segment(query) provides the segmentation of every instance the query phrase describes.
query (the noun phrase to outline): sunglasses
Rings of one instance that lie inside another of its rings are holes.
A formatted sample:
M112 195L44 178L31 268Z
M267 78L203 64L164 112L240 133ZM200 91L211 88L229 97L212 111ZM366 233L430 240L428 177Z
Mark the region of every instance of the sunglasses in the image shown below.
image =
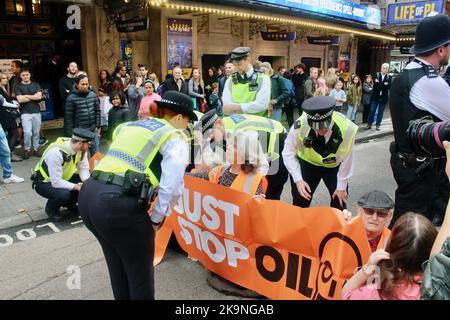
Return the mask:
M363 208L363 209L365 213L366 214L370 216L375 215L373 214L377 213L377 217L381 218L385 218L389 215L390 211L391 210L380 210L369 208Z

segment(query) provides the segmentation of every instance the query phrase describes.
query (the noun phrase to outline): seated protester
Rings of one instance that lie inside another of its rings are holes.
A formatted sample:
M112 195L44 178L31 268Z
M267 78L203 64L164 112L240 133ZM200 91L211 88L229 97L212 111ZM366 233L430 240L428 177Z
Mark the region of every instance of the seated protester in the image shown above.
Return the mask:
M260 195L264 197L265 187L264 176L257 172L258 167L262 164L259 161L262 148L257 140L258 136L257 132L253 131L246 131L233 134L227 144L226 155L227 164L217 166L208 173L194 173L193 175L230 188L236 190L245 192L252 195ZM247 183L247 179L252 179L252 183Z
M227 140L226 159L229 164L218 166L211 170L208 174L202 173L191 173L190 175L202 178L229 188L247 193L257 198L265 198L264 194L266 187L265 177L257 172L260 156L257 154L262 151L260 144L257 139L259 135L254 131L248 131L244 132L238 132L234 134ZM227 295L232 295L253 298L261 297L258 293L240 286L221 277L210 271L207 280L208 284L215 289ZM251 183L247 183L247 179L252 179Z
M115 91L110 94L110 100L113 107L109 110L108 117L108 125L109 139L112 140L112 134L117 126L125 122L129 121L129 110L126 104L126 99L125 94L121 92Z
M422 264L428 259L434 242L436 238L437 232L432 223L426 218L420 214L408 213L399 218L394 225L385 250L381 249L377 250L370 256L369 260L360 270L349 279L344 286L341 293L343 299L348 300L420 300L420 289L422 278ZM375 284L368 281L375 278Z
M429 259L423 266L424 272L421 290L422 292L421 297L425 300L450 300L450 212L450 201L449 199L443 222L432 248ZM443 144L445 148L447 157L446 173L450 181L450 143L444 140Z
M391 232L388 228L393 216L393 212L394 202L387 194L381 191L375 190L367 193L358 200L358 216L353 219L361 219L366 232L370 248L372 253L379 249L383 249ZM345 221L350 221L352 217L351 213L345 209L343 212Z
M284 127L277 121L263 117L251 115L236 115L220 118L215 110L210 110L197 122L194 128L195 132L196 145L200 150L196 156L195 160L197 172L203 171L207 172L216 166L225 163L224 155L227 136L238 131L249 131L266 132L271 130L268 124L271 124L275 129L284 130ZM257 170L260 174L266 176L269 170L269 164L263 152L260 152L258 161L260 165ZM233 125L236 116L241 120L237 125ZM271 138L269 138L269 150L270 152ZM245 125L250 122L252 125ZM275 145L275 140L272 144Z
M36 166L33 176L33 187L37 193L43 197L48 199L45 209L46 213L52 221L56 222L61 221L64 217L59 211L60 207L65 207L76 214L77 210L78 194L83 182L90 177L89 164L87 154L91 143L96 134L85 128L74 128L72 138L66 138L60 137L45 150L42 157Z

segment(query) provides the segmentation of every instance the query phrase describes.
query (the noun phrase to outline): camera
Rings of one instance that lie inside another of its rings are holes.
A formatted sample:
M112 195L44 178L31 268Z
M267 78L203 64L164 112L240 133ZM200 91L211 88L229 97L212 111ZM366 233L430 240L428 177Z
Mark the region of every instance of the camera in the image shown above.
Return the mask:
M410 121L410 123L406 133L406 138L411 148L416 155L426 157L440 157L445 156L445 150L442 141L450 141L450 122L434 122L431 116L427 116L422 118Z

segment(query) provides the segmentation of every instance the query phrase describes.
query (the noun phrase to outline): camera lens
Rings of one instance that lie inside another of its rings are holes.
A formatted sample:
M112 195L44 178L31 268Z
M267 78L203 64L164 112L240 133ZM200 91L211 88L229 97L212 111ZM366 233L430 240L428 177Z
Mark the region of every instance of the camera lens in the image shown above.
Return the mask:
M434 122L430 117L426 117L417 120L411 121L406 134L408 140L411 148L416 155L423 156L439 157L445 155L445 151L442 142L446 140L450 142L450 122Z

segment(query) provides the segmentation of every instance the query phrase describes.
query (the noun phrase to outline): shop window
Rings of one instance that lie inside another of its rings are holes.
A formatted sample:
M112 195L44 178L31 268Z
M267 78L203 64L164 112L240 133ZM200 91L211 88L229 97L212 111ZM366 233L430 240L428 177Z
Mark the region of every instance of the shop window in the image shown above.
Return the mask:
M32 12L33 16L48 16L49 14L49 10L48 3L44 0L32 0L31 2L32 8Z
M6 14L10 16L26 16L26 11L25 0L6 0L5 2Z

